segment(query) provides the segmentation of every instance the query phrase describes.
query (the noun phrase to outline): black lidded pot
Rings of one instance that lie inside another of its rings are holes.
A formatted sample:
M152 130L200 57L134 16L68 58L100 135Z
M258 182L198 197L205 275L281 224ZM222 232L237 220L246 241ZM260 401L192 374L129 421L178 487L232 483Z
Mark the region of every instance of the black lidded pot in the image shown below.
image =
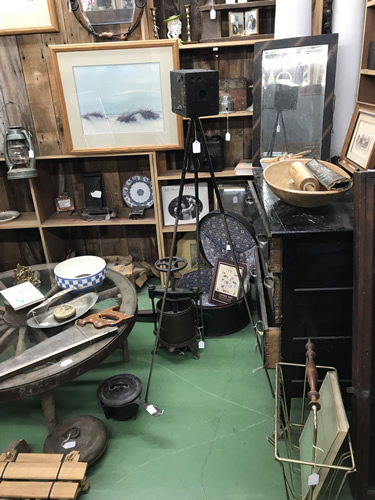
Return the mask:
M139 399L142 391L142 383L139 378L131 374L119 374L105 380L97 389L97 398L103 409L106 419L112 418L121 421L130 419L136 417L140 405L144 406L145 403Z

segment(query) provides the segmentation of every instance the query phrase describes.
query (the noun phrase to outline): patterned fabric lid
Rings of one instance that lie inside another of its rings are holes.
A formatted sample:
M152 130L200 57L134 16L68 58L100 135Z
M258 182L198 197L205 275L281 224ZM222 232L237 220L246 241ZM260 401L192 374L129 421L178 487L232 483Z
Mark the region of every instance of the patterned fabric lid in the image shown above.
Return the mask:
M201 252L207 261L213 266L216 258L219 257L233 260L233 258L226 233L222 214L218 211L213 211L202 218L200 222L200 236ZM238 261L247 264L247 275L250 276L250 271L254 264L253 247L256 245L254 228L248 220L239 214L226 210L226 219L235 254Z

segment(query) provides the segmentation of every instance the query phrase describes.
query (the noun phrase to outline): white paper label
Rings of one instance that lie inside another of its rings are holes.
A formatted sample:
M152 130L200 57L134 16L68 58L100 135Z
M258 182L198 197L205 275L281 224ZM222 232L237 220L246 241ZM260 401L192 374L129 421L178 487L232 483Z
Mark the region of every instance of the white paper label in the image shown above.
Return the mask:
M34 154L33 150L29 150L28 155L29 153L29 158L34 158Z
M238 197L237 196L233 196L233 201L232 199L233 203L234 204L238 204Z
M199 141L197 140L195 140L192 145L192 149L194 154L199 154L201 151L201 145Z
M58 204L59 208L69 208L71 205L71 200L67 199L63 200L58 200Z
M203 340L199 341L198 345L199 349L203 349L205 348L205 344Z
M66 359L62 361L61 360L60 366L64 367L69 365L73 362L71 358L67 359Z
M229 132L228 131L225 135L225 139L226 141L230 141L231 137Z
M65 443L61 446L65 449L67 449L74 448L76 446L76 442L74 441L69 441Z
M148 405L146 409L147 412L151 415L156 414L154 413L158 413L157 412L156 408L152 405Z
M216 19L216 11L213 7L210 11L210 19L212 20Z
M91 197L96 198L101 198L102 196L102 192L98 190L91 192L90 195Z
M309 476L308 481L308 485L310 486L314 486L318 484L319 482L319 475L315 473L313 473Z

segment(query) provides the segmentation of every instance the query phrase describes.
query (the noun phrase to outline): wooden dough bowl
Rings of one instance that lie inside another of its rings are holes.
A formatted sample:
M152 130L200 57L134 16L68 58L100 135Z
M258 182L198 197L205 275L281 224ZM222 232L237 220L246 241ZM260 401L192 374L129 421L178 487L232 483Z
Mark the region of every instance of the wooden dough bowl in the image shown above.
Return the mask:
M314 207L320 207L331 203L351 188L351 185L342 190L306 191L297 190L291 179L289 171L291 165L296 159L280 161L271 164L264 169L263 174L265 180L270 189L283 201L294 206L307 208ZM322 160L322 162L332 170L337 172L344 177L351 178L349 174L339 167L331 163ZM297 159L304 164L311 159Z

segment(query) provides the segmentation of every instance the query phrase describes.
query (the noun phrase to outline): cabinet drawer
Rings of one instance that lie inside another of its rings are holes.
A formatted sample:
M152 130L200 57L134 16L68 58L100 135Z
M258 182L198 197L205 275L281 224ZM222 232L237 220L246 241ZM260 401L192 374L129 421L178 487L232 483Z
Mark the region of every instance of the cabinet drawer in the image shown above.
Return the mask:
M283 243L283 281L287 280L292 288L320 288L351 287L353 279L352 274L353 248L352 235L330 235L322 235L319 239L311 240L311 238L285 239Z

